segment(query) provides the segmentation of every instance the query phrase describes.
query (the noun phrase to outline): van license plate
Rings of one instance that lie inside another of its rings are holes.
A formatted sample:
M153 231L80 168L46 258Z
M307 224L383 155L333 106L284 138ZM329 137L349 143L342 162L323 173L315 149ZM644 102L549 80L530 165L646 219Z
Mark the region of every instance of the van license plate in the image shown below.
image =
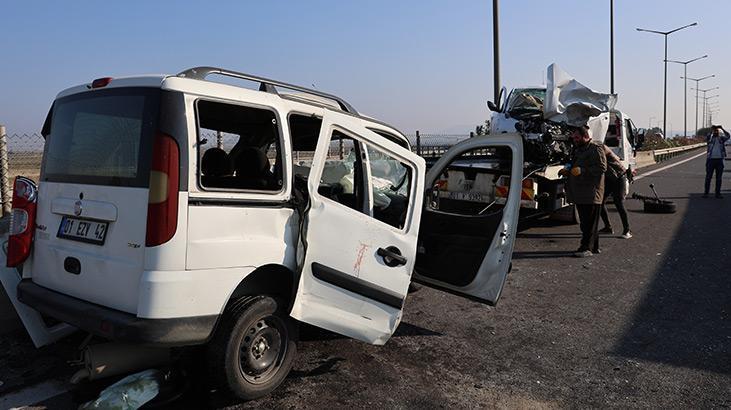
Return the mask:
M108 226L108 222L93 221L65 216L62 219L57 235L57 237L89 243L100 245L104 244Z

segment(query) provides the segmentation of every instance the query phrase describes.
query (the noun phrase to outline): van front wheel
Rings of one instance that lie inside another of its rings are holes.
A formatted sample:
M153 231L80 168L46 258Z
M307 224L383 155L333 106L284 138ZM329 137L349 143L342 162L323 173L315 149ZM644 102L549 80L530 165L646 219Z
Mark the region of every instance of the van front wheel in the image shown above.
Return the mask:
M225 387L236 397L246 400L252 400L268 394L282 383L291 369L296 352L297 327L295 322L287 313L282 311L280 304L273 298L266 296L243 297L236 301L227 309L217 330L208 347L208 356L209 374L221 387Z

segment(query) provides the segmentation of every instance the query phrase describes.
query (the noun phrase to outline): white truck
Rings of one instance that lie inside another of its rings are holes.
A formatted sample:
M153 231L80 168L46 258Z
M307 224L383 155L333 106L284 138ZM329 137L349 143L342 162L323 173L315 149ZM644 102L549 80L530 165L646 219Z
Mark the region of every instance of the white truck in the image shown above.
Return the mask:
M565 123L552 122L544 118L544 106L547 90L545 86L515 88L497 103L487 102L492 113L489 122L488 135L495 136L506 133L518 132L522 136L524 144L524 178L522 182L521 203L523 217L548 214L558 219L575 222L575 211L567 202L564 186L566 180L557 173L569 159L571 148L568 128ZM637 131L630 118L622 111L612 110L592 117L588 122L594 140L605 144L617 154L626 168L631 169L635 166L634 154L637 143ZM503 187L508 181L498 181L499 190L504 193L508 190ZM505 96L505 88L500 95Z
M471 139L454 146L426 173L424 160L411 152L407 138L395 128L361 114L340 97L278 81L214 67L197 67L172 75L102 78L63 91L57 95L42 131L46 140L39 182L20 177L15 181L11 229L4 248L7 267L0 269L0 278L36 345L47 344L76 328L108 340L124 343L124 354L108 354L102 364L88 367L87 377L107 376L114 369L134 370L130 364L136 346L180 347L205 345L210 378L239 398L250 399L269 393L286 378L295 356L298 323L304 322L372 344L385 344L399 325L411 280L489 304L497 303L510 266L518 216L523 163L522 137L514 132ZM487 205L444 196L442 177L477 155L491 165L471 172L473 179L510 179L510 195L498 202L493 191ZM211 81L215 75L254 85L254 89ZM67 324L47 327L42 315ZM232 137L229 145L217 142L217 136Z

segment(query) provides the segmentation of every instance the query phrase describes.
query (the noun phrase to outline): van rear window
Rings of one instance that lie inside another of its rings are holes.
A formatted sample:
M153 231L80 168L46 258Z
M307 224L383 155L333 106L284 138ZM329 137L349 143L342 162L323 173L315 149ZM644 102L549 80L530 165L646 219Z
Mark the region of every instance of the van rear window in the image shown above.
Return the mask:
M157 123L160 90L151 88L118 88L120 89L97 90L61 98L54 103L50 133L47 137L43 175L41 180L53 182L65 182L104 185L146 187L149 183L149 173L152 142Z

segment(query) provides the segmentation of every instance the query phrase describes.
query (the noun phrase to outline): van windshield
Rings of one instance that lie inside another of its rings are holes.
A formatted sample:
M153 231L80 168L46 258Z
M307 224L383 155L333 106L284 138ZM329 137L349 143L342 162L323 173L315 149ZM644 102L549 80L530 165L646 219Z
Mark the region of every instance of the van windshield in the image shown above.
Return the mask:
M43 181L80 183L104 185L145 187L149 185L149 171L153 136L156 129L159 106L160 89L146 88L113 88L106 90L95 90L58 99L54 104L50 132L46 141L44 171L41 177Z

